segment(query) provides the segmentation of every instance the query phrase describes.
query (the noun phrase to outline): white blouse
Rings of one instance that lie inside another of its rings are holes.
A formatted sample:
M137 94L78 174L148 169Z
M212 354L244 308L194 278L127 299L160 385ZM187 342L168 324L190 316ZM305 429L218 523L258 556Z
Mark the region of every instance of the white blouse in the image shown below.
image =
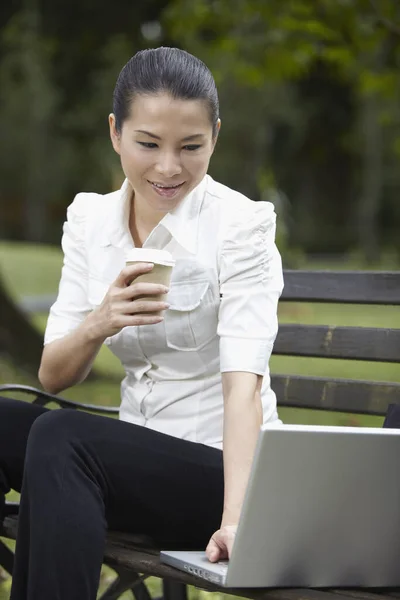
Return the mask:
M252 372L263 376L262 397L264 421L278 421L275 395L271 389L268 364L277 331L277 303L283 287L281 259L275 244L275 213L272 203L254 202L207 176L173 211L165 215L142 246L168 250L176 260L167 301L170 305L163 322L153 325L127 327L104 342L121 361L126 373L121 386L120 418L158 431L222 449L223 405L221 373L232 371ZM125 265L125 253L134 246L128 226L129 205L132 191L126 180L121 189L110 194L79 193L69 207L62 240L64 262L57 300L51 308L45 334L45 344L61 338L76 328L94 308L100 305L110 285Z

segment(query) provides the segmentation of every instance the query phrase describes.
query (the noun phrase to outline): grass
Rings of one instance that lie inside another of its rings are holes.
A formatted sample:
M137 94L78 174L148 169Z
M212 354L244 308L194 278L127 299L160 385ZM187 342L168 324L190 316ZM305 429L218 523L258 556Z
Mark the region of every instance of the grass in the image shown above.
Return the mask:
M0 246L0 272L12 296L17 300L25 295L56 294L62 263L61 251L52 247L2 242ZM371 327L391 327L400 328L400 310L396 307L374 307L344 305L340 307L328 304L286 304L282 303L279 310L279 322L360 326ZM271 371L282 373L389 381L400 382L400 371L397 365L350 361L284 357L273 356L271 360ZM90 383L86 382L67 391L64 396L78 401L117 406L119 402L119 385L114 381L123 377L123 371L118 361L107 348L103 346L95 362L95 368L114 379L108 383ZM373 426L381 426L382 418L304 410L288 409L280 409L280 415L284 422L293 423L330 424ZM29 380L9 364L0 362L0 382L16 382L37 385L37 381ZM333 269L358 269L357 259L353 258L345 264L330 263L326 268ZM7 600L9 593L10 579L6 578L3 584L0 571L0 600ZM153 596L161 596L160 581L150 577L148 584ZM33 323L40 331L44 331L46 315L38 314L32 316ZM103 568L101 582L101 590L107 585L114 575L110 569ZM201 600L206 592L192 588L189 592L191 600ZM391 269L398 269L391 256L382 268ZM325 268L325 264L320 262L303 267ZM212 600L223 600L224 594L213 594ZM125 593L124 599L133 597L130 593Z

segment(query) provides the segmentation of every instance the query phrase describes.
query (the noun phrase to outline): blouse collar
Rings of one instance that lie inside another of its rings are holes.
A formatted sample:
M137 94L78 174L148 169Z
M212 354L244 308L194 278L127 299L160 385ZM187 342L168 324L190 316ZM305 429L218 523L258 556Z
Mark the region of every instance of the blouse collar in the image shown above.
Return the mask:
M158 228L165 228L179 245L189 252L195 254L197 250L198 224L203 200L207 189L208 175L206 175L200 183L179 204L175 209L167 213L153 231L151 235L155 235ZM112 245L118 247L123 247L129 231L128 225L130 204L132 189L129 182L126 178L121 189L115 192L115 196L109 204L109 208L104 224L102 235L102 246Z

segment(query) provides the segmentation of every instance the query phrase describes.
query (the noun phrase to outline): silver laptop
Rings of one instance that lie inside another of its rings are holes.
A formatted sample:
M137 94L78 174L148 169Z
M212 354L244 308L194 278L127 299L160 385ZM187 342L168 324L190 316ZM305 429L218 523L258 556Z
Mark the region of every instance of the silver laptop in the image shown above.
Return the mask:
M400 430L394 429L286 425L278 427L266 424L261 428L231 559L214 564L209 562L203 551L161 551L161 561L216 584L232 588L249 587L337 587L365 586L372 587L400 586Z

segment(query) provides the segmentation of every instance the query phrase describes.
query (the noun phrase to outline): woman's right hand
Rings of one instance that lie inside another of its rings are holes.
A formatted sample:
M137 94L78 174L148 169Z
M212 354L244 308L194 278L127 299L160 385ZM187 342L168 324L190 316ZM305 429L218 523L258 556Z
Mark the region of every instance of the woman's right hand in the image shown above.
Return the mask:
M137 276L152 271L153 265L148 263L138 263L124 268L110 287L100 306L93 311L90 316L90 326L95 337L105 339L114 335L121 331L124 327L155 324L163 320L162 311L166 310L169 306L165 301L141 299L141 296L166 294L169 290L165 286L153 283L135 282Z

